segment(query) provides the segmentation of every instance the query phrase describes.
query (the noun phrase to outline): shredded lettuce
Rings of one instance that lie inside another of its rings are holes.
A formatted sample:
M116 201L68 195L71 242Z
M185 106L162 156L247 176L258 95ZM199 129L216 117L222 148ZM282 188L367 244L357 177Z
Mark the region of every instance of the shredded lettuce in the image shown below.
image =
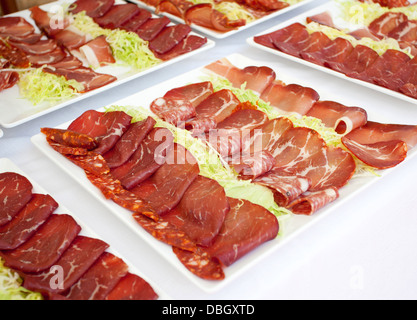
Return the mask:
M246 24L256 20L256 17L242 6L235 2L225 2L227 1L217 3L216 1L212 0L191 0L192 4L210 3L214 9L226 15L227 19L234 20L242 19L246 20Z
M0 300L44 300L41 294L30 291L21 286L22 280L18 274L18 273L4 266L4 261L0 257Z

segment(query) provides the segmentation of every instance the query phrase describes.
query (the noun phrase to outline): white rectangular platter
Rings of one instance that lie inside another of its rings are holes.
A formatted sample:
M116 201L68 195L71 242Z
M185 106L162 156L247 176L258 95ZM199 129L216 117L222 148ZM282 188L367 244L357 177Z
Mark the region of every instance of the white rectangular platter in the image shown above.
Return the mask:
M0 92L0 125L6 128L15 127L34 119L84 99L104 92L110 89L121 85L127 82L141 77L152 72L156 71L178 62L189 58L206 50L213 48L216 44L211 40L207 38L207 43L198 49L163 62L145 70L139 72L129 67L111 66L104 67L94 70L100 73L106 73L117 77L117 80L107 85L92 91L84 93L69 99L52 104L45 102L35 106L28 100L21 97L18 85L6 90ZM34 22L30 17L30 10L25 10L11 15L15 16L19 16L23 17L37 28ZM58 5L70 2L62 0L41 6L42 10L50 11ZM121 0L116 3L123 3Z
M49 194L44 189L33 180L10 160L6 158L0 158L0 173L7 172L14 172L20 174L24 176L32 183L33 187L33 192L41 194ZM129 272L133 273L141 277L151 285L154 290L158 295L160 300L167 300L171 299L151 280L144 275L134 266L128 261L124 258L118 253L110 246L106 251L111 253L120 258L129 266ZM106 241L106 240L98 237L88 226L84 225L82 221L77 217L71 213L68 209L60 205L54 213L55 214L68 214L72 216L82 228L79 234L85 236Z
M180 262L172 251L171 247L156 240L141 227L132 217L127 210L106 199L97 188L90 183L83 170L67 160L49 146L43 134L38 134L32 137L31 141L42 153L71 177L91 194L92 198L100 202L137 234L139 238L146 242L189 280L203 290L211 293L219 290L247 272L266 257L275 254L279 254L279 249L297 236L304 230L311 227L321 219L335 211L338 207L348 205L350 201L354 201L355 196L366 188L370 188L372 184L382 179L385 175L395 172L395 168L383 171L380 177L373 176L357 177L351 180L348 185L341 189L339 199L311 216L290 216L281 227L284 232L277 238L260 246L224 270L226 275L225 279L219 282L203 280L190 273ZM197 69L164 82L114 103L116 105L148 108L153 100L162 96L170 89L196 82L202 81L202 76L208 75L201 69ZM230 62L240 68L248 66L262 66L266 64L238 54L226 57ZM314 82L302 81L295 76L289 76L279 71L280 65L268 64L276 73L278 78L287 83L297 83L314 88ZM323 100L341 101L337 96L323 92L319 92ZM372 117L372 121L389 122L395 123L395 114L388 119L384 117ZM403 164L410 161L416 161L417 150L412 150ZM62 124L58 128L67 128L73 118L68 123ZM139 106L136 101L142 101Z
M283 58L291 60L306 66L326 73L362 86L404 101L417 104L417 100L404 94L364 81L349 77L344 74L308 61L290 55L280 51L259 44L254 41L254 37L247 38L247 43L251 46L261 50ZM277 25L255 36L267 34L286 27L290 25L298 22L304 25L307 17L328 11L333 16L337 26L338 9L333 1L329 1L328 3L324 4Z
M313 2L315 0L303 0L303 1L280 10L253 21L235 30L228 32L221 32L204 27L196 25L197 24L191 24L191 27L195 30L199 32L207 35L214 38L221 39L229 37L239 32L241 32L260 23L273 19L298 8L309 3ZM150 6L145 3L138 0L129 0L129 2L136 3L142 7L155 12L155 7ZM184 23L184 20L179 17L169 13L163 12L159 13L170 18L171 20L179 22Z

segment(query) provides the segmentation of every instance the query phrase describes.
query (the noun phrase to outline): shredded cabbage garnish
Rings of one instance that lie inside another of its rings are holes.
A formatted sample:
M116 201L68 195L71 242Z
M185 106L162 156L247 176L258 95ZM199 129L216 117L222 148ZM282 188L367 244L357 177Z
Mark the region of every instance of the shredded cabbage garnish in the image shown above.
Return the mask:
M64 76L59 76L44 72L42 67L25 71L20 74L20 80L18 84L19 86L21 96L29 100L35 105L37 105L43 102L47 102L51 104L71 98L78 95L84 88L82 84L74 80L67 80Z
M246 20L246 24L256 20L256 17L239 4L235 2L223 2L217 3L213 0L191 0L192 4L210 3L214 9L226 15L227 19L234 20L242 19Z
M18 273L4 266L4 262L2 258L0 258L0 300L43 300L42 294L33 292L21 286L22 280L18 274Z

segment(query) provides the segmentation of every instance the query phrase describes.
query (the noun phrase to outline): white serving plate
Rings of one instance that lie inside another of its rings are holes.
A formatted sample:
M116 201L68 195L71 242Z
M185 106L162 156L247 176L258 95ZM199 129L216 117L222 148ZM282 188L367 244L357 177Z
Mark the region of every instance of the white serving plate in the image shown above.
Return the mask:
M218 39L221 39L229 37L237 33L247 29L260 23L267 21L284 14L288 12L298 8L306 4L313 2L315 0L304 0L296 4L270 14L238 28L238 29L228 32L220 32L205 27L199 26L195 24L191 24L192 28L199 32ZM142 7L155 12L155 7L150 6L145 3L138 0L129 0L129 2L136 3ZM183 19L172 14L164 12L160 12L160 14L169 17L171 20L179 22L184 23Z
M24 176L32 183L33 187L33 192L41 194L49 194L45 190L34 181L25 173L10 160L7 158L0 158L0 173L7 172L14 172L20 174ZM134 266L130 263L118 253L112 249L111 245L106 251L111 253L120 258L129 266L129 272L133 273L141 277L151 285L154 290L158 295L160 300L167 300L171 299L151 280L144 275ZM98 239L105 241L105 239L100 238L87 226L86 226L75 216L67 209L60 205L53 214L67 214L71 215L82 228L79 234L85 236Z
M45 102L35 106L28 100L21 97L19 91L18 84L9 89L0 92L0 125L6 128L14 127L69 105L79 101L98 94L127 82L141 77L145 75L158 70L164 68L214 47L215 43L211 40L207 38L207 43L198 49L161 63L148 69L138 72L129 67L111 66L104 67L94 70L100 73L106 73L117 77L117 80L105 86L89 92L84 93L69 99L52 104ZM30 10L25 10L12 14L12 16L22 16L35 26L35 29L38 30L35 23L30 17ZM51 11L58 5L72 1L59 0L59 1L40 6L44 10ZM125 3L119 0L116 3Z
M349 77L342 73L333 70L285 53L259 44L254 41L254 37L247 38L247 43L253 47L290 60L326 73L351 82L374 90L380 93L382 93L417 105L417 100L404 94L364 81ZM337 8L334 2L330 1L309 11L303 13L291 19L277 25L255 36L267 34L286 27L294 23L298 23L305 24L307 17L327 11L331 13L334 18L335 24L344 27L350 26L347 24L343 25L343 20L337 18Z
M316 213L312 216L292 216L282 225L284 232L277 239L267 242L240 259L232 265L224 269L226 277L223 281L211 281L203 280L194 275L186 269L173 253L171 247L156 240L149 234L132 218L132 214L125 209L106 199L97 188L93 186L87 178L83 170L67 160L49 146L43 134L37 134L31 138L32 143L53 162L90 193L93 198L104 205L143 240L149 244L155 252L159 253L163 257L187 279L204 291L212 293L230 284L233 280L242 276L251 268L261 262L263 258L273 254L278 254L279 249L297 236L304 230L311 227L321 219L335 211L338 207L348 205L349 202L354 201L355 196L391 172L395 171L395 168L387 170L381 172L381 177L371 176L354 178L345 187L340 190L340 198ZM207 75L203 69L197 69L171 79L114 103L113 105L126 106L139 106L136 101L141 101L141 106L147 109L153 100L164 95L170 89L191 83L202 81L202 76ZM266 63L252 60L239 54L235 54L227 57L229 61L239 68L252 65L262 66ZM281 70L279 65L267 65L275 70L279 79L287 83L297 83L314 88L314 83L310 81L301 81L276 70ZM400 120L395 121L395 114L388 119L382 116L372 118L373 121L400 123ZM336 95L320 92L322 99L341 101ZM404 163L413 160L417 153L417 148L412 150ZM59 126L59 128L67 128L72 120Z

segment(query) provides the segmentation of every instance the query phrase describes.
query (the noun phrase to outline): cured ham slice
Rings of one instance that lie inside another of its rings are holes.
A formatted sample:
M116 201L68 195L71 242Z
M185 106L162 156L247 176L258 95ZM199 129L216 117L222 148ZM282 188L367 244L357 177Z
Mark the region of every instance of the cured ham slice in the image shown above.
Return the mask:
M346 58L350 55L354 48L352 44L348 40L341 38L337 38L334 40L328 42L326 46L322 49L308 54L308 61L327 67L331 68L333 64L339 64L344 62Z
M157 35L149 44L149 48L154 52L158 54L164 54L175 47L177 45L191 32L191 28L187 25L181 24L176 24L178 25L168 26Z
M310 35L309 40L300 46L299 47L299 54L301 58L308 61L315 62L315 55L323 50L328 47L329 43L331 46L331 41L329 37L325 34L322 32L315 32Z
M140 38L146 41L151 41L171 22L170 19L164 16L164 17L157 18L153 18L149 19L137 29L136 33L138 34Z
M20 78L18 73L17 72L2 70L3 68L7 68L8 64L10 63L6 60L2 61L2 59L0 59L0 92L7 89L12 87L18 82L19 78Z
M364 38L368 38L373 40L378 41L381 39L379 38L367 28L360 28L349 33L349 35L350 35L359 40Z
M356 78L366 70L380 57L378 53L372 49L366 46L361 45L357 45L343 63L339 64L332 64L332 69L343 73L350 77Z
M165 162L166 155L172 147L174 138L170 131L164 128L155 128L145 137L136 150L126 163L112 170L111 173L114 177L118 179L125 188L130 189L136 186L144 181L157 171Z
M0 20L0 35L20 36L21 37L27 36L34 33L35 32L35 28L28 21L22 17L1 17Z
M130 3L126 3L124 4L114 5L102 16L98 17L94 19L96 23L100 25L102 28L111 29L115 29L120 27L131 19L140 12L139 8L136 4Z
M135 152L138 148L141 143L152 129L156 123L154 119L150 117L146 119L132 124L130 126L113 148L103 155L103 156L107 163L110 168L115 168L120 166L124 164Z
M334 188L330 188L324 190L313 192L307 192L298 199L293 202L289 207L294 214L311 215L326 205L336 200L339 196L338 189Z
M79 48L80 52L82 52L86 58L89 64L92 68L96 68L110 64L114 64L116 61L112 54L112 50L106 39L106 36L102 35L90 41L84 45Z
M0 174L0 226L1 226L11 221L26 205L30 201L32 197L32 191L33 187L28 179L16 173L7 172Z
M405 41L409 43L417 45L417 20L407 20L399 25L399 26L391 31L387 36L401 41Z
M208 246L213 242L223 224L226 214L230 211L230 206L223 187L213 180L202 176L198 176L184 194L183 198L176 208L164 215L164 219L186 233L197 245Z
M162 216L178 205L187 189L197 177L199 173L199 167L196 160L187 149L177 144L175 144L173 149L168 154L165 163L148 179L131 190L132 192L136 194L143 200L147 202L156 213Z
M163 0L159 1L154 5L156 8L156 13L164 12L169 13L178 17L182 18L184 17L187 10L194 5L193 3L189 1L179 0Z
M35 274L29 274L25 275L23 285L26 289L38 292L42 292L46 296L52 293L61 293L67 291L93 264L109 246L108 244L100 240L83 236L77 236L72 242L68 249L64 252L58 261L54 265L53 270L48 270ZM63 278L59 284L55 279L57 268L61 268Z
M78 29L71 27L65 29L60 31L54 35L54 39L56 40L59 45L64 47L68 50L72 50L77 49L84 45L89 41L92 39L89 35L81 33Z
M315 15L307 17L307 23L315 22L319 24L327 26L332 28L336 28L331 14L327 11L316 15Z
M213 84L209 81L204 81L206 82L201 82L188 85L181 87L175 88L168 91L164 96L165 99L182 100L186 100L191 103L193 107L196 107L207 98L214 93Z
M314 89L306 87L301 86L297 84L293 84L285 85L276 81L271 85L262 93L261 98L265 101L270 102L271 106L276 108L285 114L296 113L300 115L305 115L311 108L315 102L319 100L320 96Z
M124 261L116 256L108 252L104 252L98 259L82 276L70 289L68 293L64 296L70 300L104 300L107 296L116 286L121 279L128 274L128 267Z
M404 22L408 21L408 17L404 14L399 12L386 12L378 18L373 21L367 28L374 34L382 38L389 35L390 31L391 32L399 26Z
M154 290L145 280L138 276L129 272L125 277L122 278L114 288L107 296L104 300L155 300L158 298L158 294Z
M218 124L217 127L219 129L240 129L238 130L249 132L258 127L266 123L268 119L267 115L263 112L258 110L252 109L243 109L237 111Z
M87 135L98 140L98 148L94 149L94 152L98 154L104 154L113 147L128 128L131 122L132 117L123 112L116 111L107 113L90 110L85 112L71 123L68 128L68 130Z
M310 36L305 26L299 23L296 23L277 31L273 32L269 37L273 46L277 49L283 52L294 56L299 57L300 50L300 46L302 46L310 40ZM255 39L256 42L256 36Z
M45 54L40 55L34 54L27 54L26 56L30 63L34 66L40 67L44 65L52 65L60 62L66 58L67 54L59 47L57 47L57 48L50 52Z
M235 30L240 27L246 25L246 20L242 19L231 20L223 13L219 11L215 10L212 11L211 19L213 26L214 29L221 32L228 32L232 30Z
M60 257L79 233L81 228L71 216L62 214L54 214L44 223L36 234L16 249L9 251L4 251L0 253L6 262L5 265L11 268L24 272L40 272L52 266Z
M40 40L37 42L33 44L29 44L18 42L12 41L14 40L9 40L8 43L18 48L27 54L36 55L44 55L48 53L52 52L57 48L57 44L54 40L48 39L44 40Z
M357 107L348 107L336 102L332 101L317 101L313 106L306 115L322 120L323 124L327 127L333 128L337 133L342 134L346 134L359 127L367 123L367 113L364 109Z
M35 22L39 29L44 32L49 36L53 37L54 36L61 31L65 29L71 24L71 20L67 18L62 19L61 16L57 19L51 15L47 12L39 8L39 6L36 6L29 9L31 12L31 17Z
M71 55L72 56L68 56L58 62L52 63L48 63L48 66L52 68L53 69L76 69L82 67L83 63L77 58Z
M58 205L53 198L47 195L34 194L32 198L26 206L7 224L1 227L0 228L0 250L10 250L15 249L29 239L57 208Z
M269 152L265 151L262 151L257 153L249 155L243 155L239 164L233 166L235 170L239 175L240 178L246 180L251 179L255 179L260 176L268 172L273 168L275 164L275 160L273 156Z
M144 23L152 17L152 14L147 10L140 8L139 7L139 12L129 20L121 25L121 28L132 32L136 32Z
M70 6L69 11L74 14L81 13L79 12L85 11L86 15L90 16L92 18L98 18L103 16L104 15L111 9L115 2L114 0L101 0L92 2L91 0L77 0Z
M207 38L205 38L194 35L190 34L192 35L189 35L173 48L167 52L163 54L155 54L156 57L162 60L168 60L172 59L176 57L187 53L198 49L207 43Z

